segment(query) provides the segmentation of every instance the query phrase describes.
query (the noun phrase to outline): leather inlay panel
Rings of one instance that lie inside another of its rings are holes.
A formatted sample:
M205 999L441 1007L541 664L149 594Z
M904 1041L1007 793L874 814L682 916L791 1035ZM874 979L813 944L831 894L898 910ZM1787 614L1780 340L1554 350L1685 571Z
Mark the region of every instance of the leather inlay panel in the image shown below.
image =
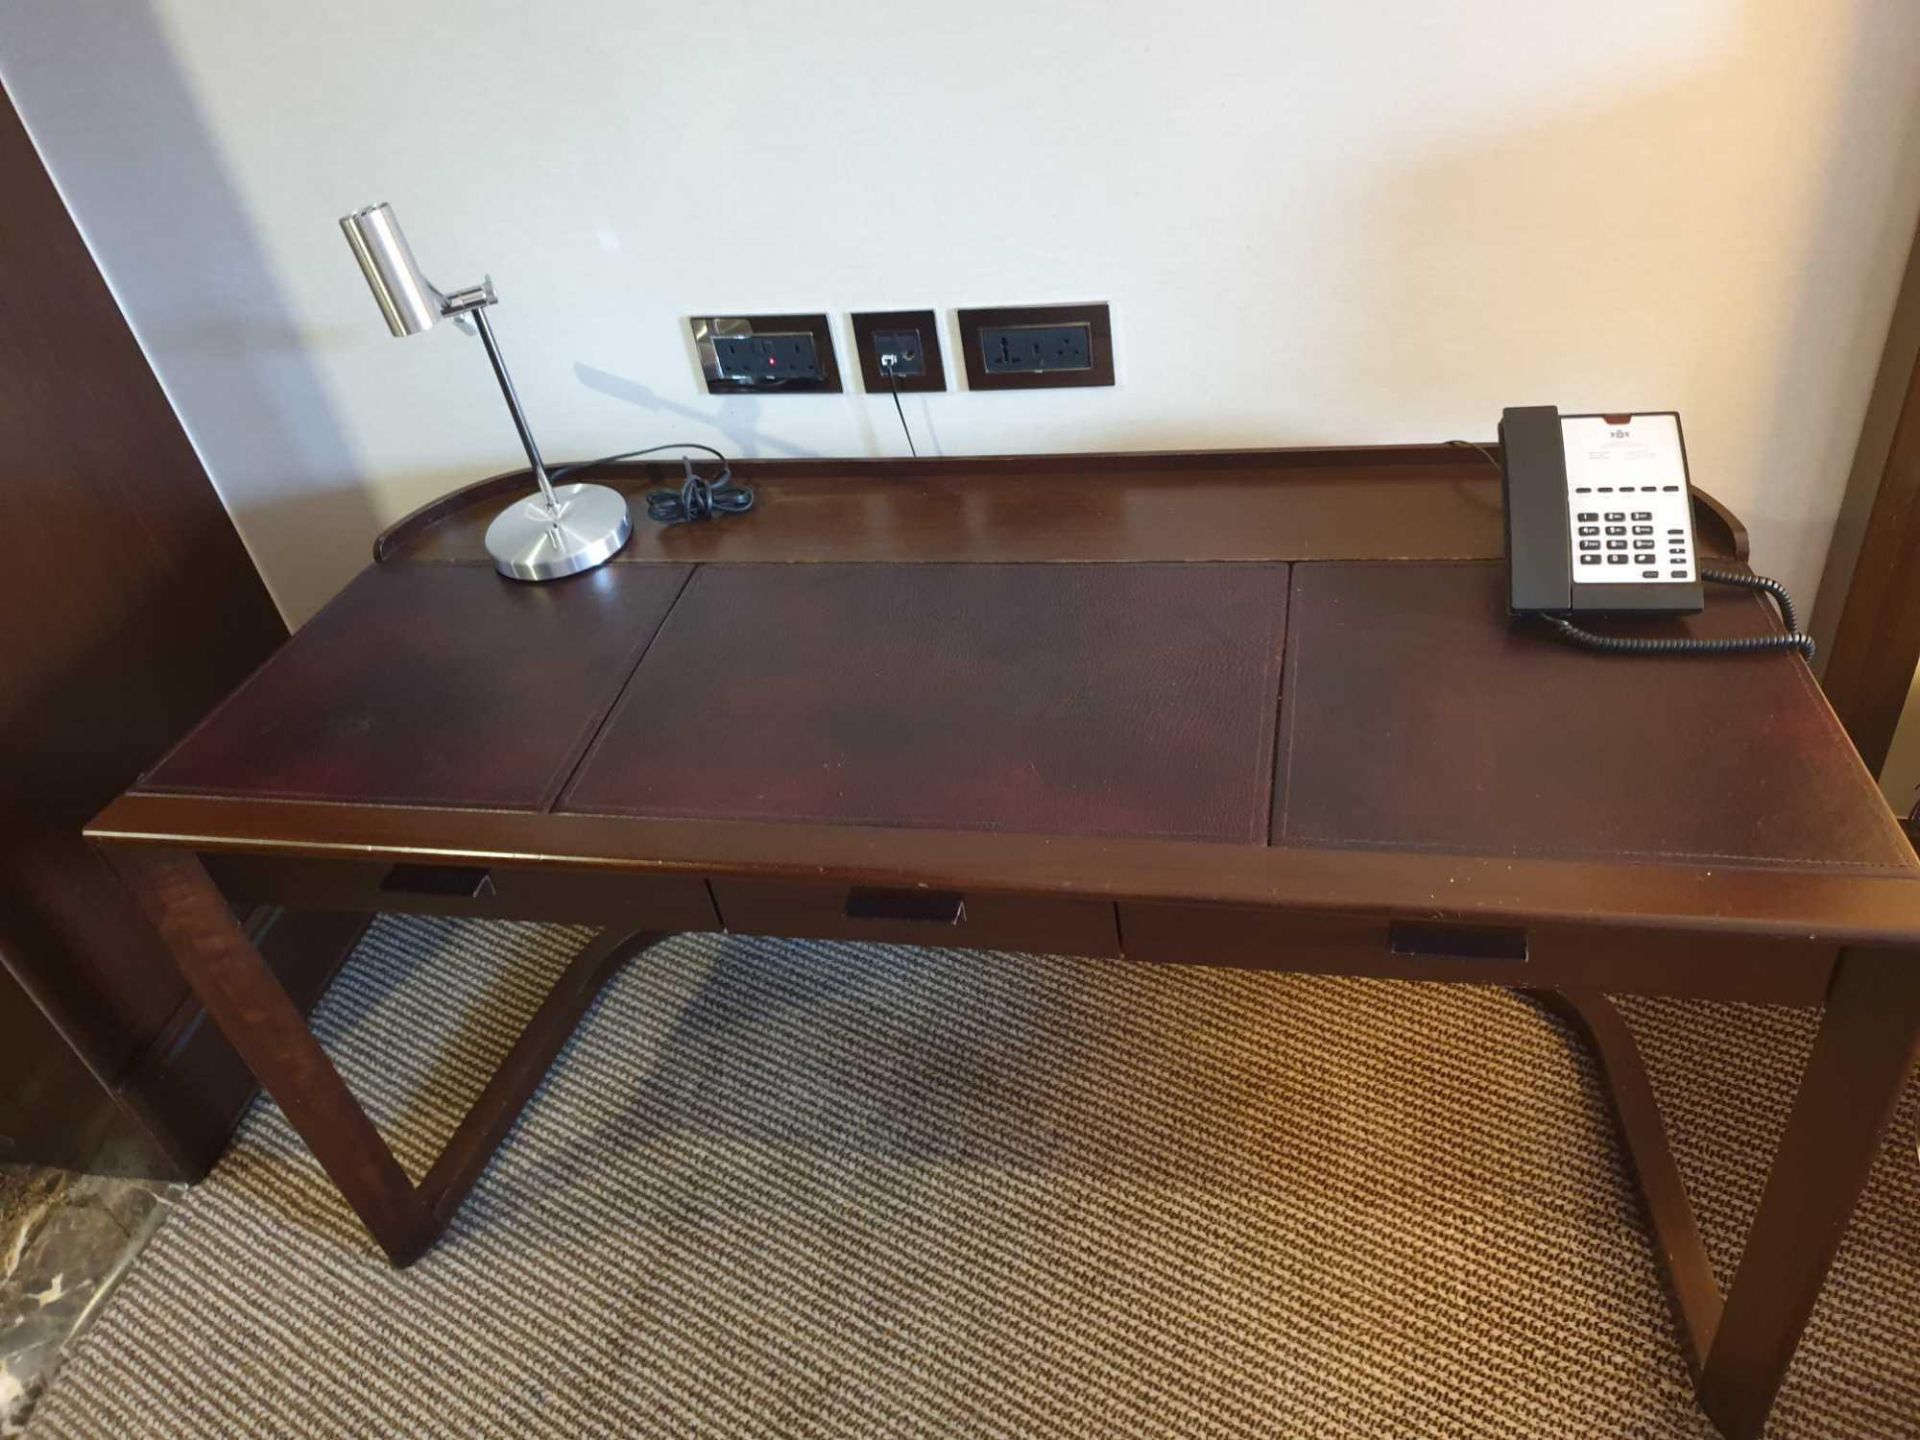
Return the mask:
M1262 843L1266 836L1287 596L1285 564L927 564L911 565L712 565L697 572L561 802L561 810L646 816L801 821Z
M1275 805L1274 843L1381 847L1571 859L1603 857L1870 867L1911 867L1914 858L1804 665L1796 656L1613 656L1573 649L1533 624L1512 625L1505 613L1504 566L1496 564L1325 564L1296 566ZM1778 629L1759 596L1709 584L1701 615L1653 622L1592 620L1588 627L1605 633L1728 637Z
M611 566L560 581L532 584L506 580L485 566L373 565L358 577L135 787L146 790L359 802L539 809L552 800L687 579L688 566Z

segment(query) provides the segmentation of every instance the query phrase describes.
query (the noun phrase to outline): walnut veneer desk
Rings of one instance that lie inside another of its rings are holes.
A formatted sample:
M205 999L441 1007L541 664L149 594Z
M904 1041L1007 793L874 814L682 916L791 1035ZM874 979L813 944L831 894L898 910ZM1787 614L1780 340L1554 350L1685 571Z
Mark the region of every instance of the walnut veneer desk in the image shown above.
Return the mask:
M379 540L375 563L89 830L140 894L194 988L391 1258L410 1262L445 1226L608 972L661 933L713 929L1518 985L1557 1007L1597 1051L1641 1187L1703 1405L1730 1436L1760 1429L1913 1059L1920 1009L1920 869L1799 657L1651 659L1579 653L1505 620L1498 476L1472 450L1422 447L1201 455L739 464L762 498L750 516L665 531L643 523L615 564L545 587L503 581L485 563L482 527L523 476L486 481L411 517ZM405 1175L239 927L222 895L300 907L415 910L602 924L421 1184ZM1722 1300L1638 1058L1606 990L1825 1006L1825 1016L1742 1260ZM1670 631L1725 636L1774 624L1755 596L1726 592ZM1698 496L1702 550L1726 563L1745 559L1739 523ZM609 470L636 493L676 473L629 465Z

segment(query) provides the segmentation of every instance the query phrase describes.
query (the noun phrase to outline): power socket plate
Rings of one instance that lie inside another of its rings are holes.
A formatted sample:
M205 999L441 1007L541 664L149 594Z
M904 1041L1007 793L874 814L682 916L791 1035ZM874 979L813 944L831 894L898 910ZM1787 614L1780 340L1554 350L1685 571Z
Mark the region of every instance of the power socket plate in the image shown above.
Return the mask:
M1043 374L1062 371L1081 371L1091 369L1091 329L1085 324L1033 325L1009 327L983 327L980 333L983 362L989 374Z
M935 311L929 310L877 312L855 312L851 319L864 389L870 393L887 394L896 388L903 393L945 391L947 385ZM890 352L906 357L890 380L881 367L880 355Z
M826 313L690 317L689 324L708 393L775 395L841 392L843 388Z
M716 358L724 378L758 384L788 380L818 380L820 376L817 350L811 335L803 331L742 336L715 336L713 342Z
M1114 385L1114 371L1110 316L1107 303L964 309L956 313L969 390L996 390Z

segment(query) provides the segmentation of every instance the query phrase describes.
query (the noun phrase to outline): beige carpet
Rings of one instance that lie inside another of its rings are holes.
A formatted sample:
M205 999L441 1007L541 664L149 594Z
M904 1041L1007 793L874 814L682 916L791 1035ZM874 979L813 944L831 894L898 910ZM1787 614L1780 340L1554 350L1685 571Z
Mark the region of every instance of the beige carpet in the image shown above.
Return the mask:
M167 1224L53 1385L33 1436L1469 1436L1703 1436L1641 1227L1589 1069L1550 1021L1503 992L970 953L691 937L651 953L615 980L442 1244L409 1272L388 1270L271 1105L257 1107L231 1156ZM584 931L384 919L324 1003L318 1022L331 1050L417 1175ZM1911 1092L1774 1417L1772 1436L1920 1435L1920 1231ZM1811 1026L1798 1012L1639 1002L1632 1007L1722 1274L1733 1263Z

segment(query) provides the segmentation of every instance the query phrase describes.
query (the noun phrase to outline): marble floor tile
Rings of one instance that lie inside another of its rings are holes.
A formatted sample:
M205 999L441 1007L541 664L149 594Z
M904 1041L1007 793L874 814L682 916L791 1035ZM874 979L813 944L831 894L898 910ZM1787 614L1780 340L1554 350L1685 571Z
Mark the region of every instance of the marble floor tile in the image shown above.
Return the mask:
M184 1188L150 1181L98 1177L35 1167L0 1165L0 1437L17 1435L58 1367L67 1346L101 1305Z

